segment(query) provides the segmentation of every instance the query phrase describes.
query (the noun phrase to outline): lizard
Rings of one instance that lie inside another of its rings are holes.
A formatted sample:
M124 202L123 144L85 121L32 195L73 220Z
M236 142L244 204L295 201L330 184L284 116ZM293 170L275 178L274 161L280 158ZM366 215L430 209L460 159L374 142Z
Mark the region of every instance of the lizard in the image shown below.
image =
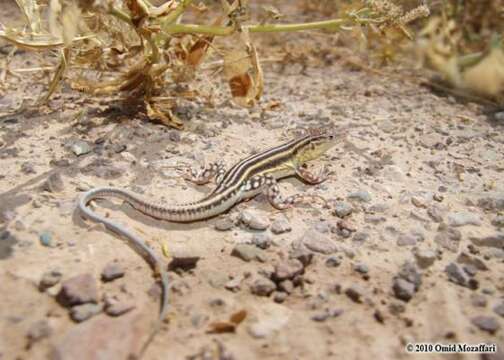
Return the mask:
M336 136L334 132L315 130L309 130L305 135L283 144L245 158L226 171L222 160L198 170L187 171L184 177L197 184L207 184L214 178L217 185L211 193L197 201L180 204L167 205L149 200L135 193L121 188L111 187L100 187L91 189L81 195L78 204L78 209L85 218L104 225L109 230L127 239L133 247L142 252L156 273L161 277L162 293L158 322L147 343L154 337L167 313L168 305L168 274L163 268L163 262L154 251L138 235L126 228L94 212L88 205L92 200L111 197L120 199L127 202L137 210L151 217L171 222L186 223L209 219L226 211L241 201L250 199L261 193L265 194L272 206L280 210L287 209L304 200L307 195L297 194L285 197L280 194L277 180L295 175L308 184L317 184L326 180L328 176L327 167L323 167L319 174L314 174L306 168L307 162L319 158L336 144ZM146 349L147 344L143 348L142 353Z

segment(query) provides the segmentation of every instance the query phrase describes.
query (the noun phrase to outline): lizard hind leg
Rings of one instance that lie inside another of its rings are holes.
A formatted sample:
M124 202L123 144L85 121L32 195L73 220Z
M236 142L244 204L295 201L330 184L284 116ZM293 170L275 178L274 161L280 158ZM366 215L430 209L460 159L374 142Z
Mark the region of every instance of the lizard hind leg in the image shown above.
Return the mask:
M272 206L279 210L283 210L291 208L300 203L306 202L310 199L317 199L321 200L324 204L324 206L328 206L326 200L320 196L316 195L308 194L296 194L286 197L281 194L278 184L274 178L269 178L265 193L269 201Z
M213 178L218 185L221 181L226 171L224 163L221 161L217 161L201 167L196 169L194 168L187 168L183 170L182 176L184 179L189 181L198 185L204 185L209 183Z

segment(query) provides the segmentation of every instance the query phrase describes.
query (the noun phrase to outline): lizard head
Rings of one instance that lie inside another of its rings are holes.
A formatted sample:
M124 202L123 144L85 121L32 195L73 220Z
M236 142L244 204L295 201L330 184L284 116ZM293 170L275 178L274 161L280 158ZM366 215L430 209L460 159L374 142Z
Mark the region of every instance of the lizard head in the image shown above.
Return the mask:
M337 138L334 132L329 131L311 130L304 138L298 151L296 154L296 160L301 164L315 159L321 156L334 146L336 145L336 140Z

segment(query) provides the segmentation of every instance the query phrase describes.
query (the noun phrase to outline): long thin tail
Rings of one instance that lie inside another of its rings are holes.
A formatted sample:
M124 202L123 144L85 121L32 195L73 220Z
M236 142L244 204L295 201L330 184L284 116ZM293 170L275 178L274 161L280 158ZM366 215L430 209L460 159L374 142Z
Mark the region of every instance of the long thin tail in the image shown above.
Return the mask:
M104 217L99 215L91 210L87 205L91 201L98 198L113 197L126 200L123 195L123 190L111 187L101 187L92 189L84 193L79 200L78 208L83 216L95 222L104 224L109 230L127 239L132 247L144 257L156 274L160 275L162 286L162 296L160 306L160 311L158 319L148 339L141 349L140 356L143 354L161 327L162 322L165 318L168 310L169 299L168 294L168 275L164 267L164 263L154 251L136 234L124 227L111 221Z

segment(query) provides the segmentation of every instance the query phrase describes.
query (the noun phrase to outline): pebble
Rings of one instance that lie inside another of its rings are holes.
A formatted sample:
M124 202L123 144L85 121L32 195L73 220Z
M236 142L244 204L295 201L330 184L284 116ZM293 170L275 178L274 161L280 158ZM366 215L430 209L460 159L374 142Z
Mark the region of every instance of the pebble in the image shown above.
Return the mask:
M452 252L457 252L459 247L462 236L461 232L457 229L452 227L448 227L445 223L441 223L438 228L438 231L434 238L434 241L444 248Z
M238 257L244 261L249 262L255 260L262 262L267 261L265 256L260 249L253 245L245 244L237 244L233 249L230 256Z
M321 233L326 234L330 232L330 224L326 221L322 221L318 222L313 226L314 230L315 230Z
M119 264L115 262L110 262L112 263L107 264L103 270L101 274L101 280L105 282L109 282L122 277L124 276L125 272L122 266Z
M300 241L306 248L314 252L320 253L328 255L336 252L338 249L337 245L327 236L318 232L313 229L310 229L305 232Z
M39 236L40 243L44 246L49 247L55 247L56 245L56 244L52 235L50 232L44 231Z
M461 252L457 258L457 262L461 264L465 264L470 265L474 267L479 270L485 271L489 270L487 266L484 262L484 261L479 258L475 256L470 255L464 252Z
M496 305L493 309L496 314L502 317L504 317L504 301L501 301L501 303Z
M437 206L432 206L427 209L427 213L432 220L433 221L437 223L441 223L443 220L443 214L439 207Z
M388 180L392 182L398 182L403 183L406 177L405 176L404 172L398 166L392 165L388 165L383 168L383 176Z
M372 199L371 195L368 191L362 190L359 191L351 193L348 195L348 199L352 200L356 200L362 202L370 202Z
M240 218L242 223L243 223L251 229L256 230L266 230L270 225L268 218L256 211L249 209L242 211Z
M340 218L343 218L350 215L353 211L353 208L349 203L345 202L339 201L334 204L333 215L334 215Z
M504 210L504 196L502 195L496 194L493 196L489 196L485 198L480 198L477 203L479 207L485 210L490 211L500 210Z
M219 231L228 231L232 229L234 225L233 221L229 218L227 217L218 218L214 225L214 228Z
M99 314L103 309L103 304L96 304L88 303L86 304L79 305L72 307L70 313L70 317L76 322L81 322L89 319L93 316Z
M469 225L479 226L482 224L481 220L477 214L468 212L452 212L448 214L447 219L448 223L450 226L459 227Z
M293 312L285 306L273 303L269 303L261 306L261 307L257 315L258 320L249 326L248 331L251 336L255 338L266 338L270 336L275 332L280 331L288 322Z
M288 295L287 293L281 291L279 292L275 292L273 296L273 300L277 303L282 303L287 299Z
M311 317L311 320L318 322L323 322L330 318L339 316L345 312L341 309L337 308L338 309L327 309L320 313L316 314Z
M46 319L36 321L36 322L30 325L29 329L26 335L28 343L27 344L27 348L29 348L36 342L48 337L52 334L52 329Z
M427 249L420 249L414 252L414 253L416 261L419 267L420 267L424 269L430 267L435 261L437 257L437 255L435 251Z
M136 307L133 301L129 299L118 298L110 296L105 296L105 311L107 315L115 317L123 315L132 310Z
M53 193L57 193L63 191L64 189L64 185L60 172L55 172L50 175L49 176L42 186L43 190Z
M376 225L383 222L386 222L387 220L384 216L374 215L366 215L364 218L364 222Z
M411 201L414 206L418 208L427 208L427 204L424 198L419 196L413 196L412 198L411 196Z
M473 306L478 307L486 307L487 303L487 300L485 296L481 294L472 294L471 297L471 302Z
M457 264L453 262L446 266L445 271L448 275L448 279L454 283L465 287L469 287L469 278L465 272L464 273L463 269Z
M65 306L72 306L87 303L98 303L99 298L98 289L95 279L91 274L87 273L85 274L77 275L63 282L62 287L58 295L58 301Z
M21 165L21 170L24 174L28 175L31 174L35 174L36 172L33 164L29 162L26 162Z
M241 288L241 283L243 279L241 276L236 276L227 282L224 286L227 290L229 290L233 292L236 292L240 290Z
M276 235L289 232L293 229L292 228L287 218L283 216L274 220L272 224L271 225L271 232Z
M492 247L500 249L504 249L504 233L497 233L497 234L484 237L470 237L471 242L475 245L479 246L488 247Z
M393 284L392 288L395 296L399 299L408 302L413 296L415 292L415 285L412 283L402 278L395 278L393 282Z
M272 243L272 240L270 234L266 233L257 233L253 235L252 239L252 243L257 247L261 249L266 249L270 247Z
M335 256L331 256L325 261L325 265L328 267L337 267L340 265L342 261L340 257Z
M360 263L354 265L354 271L359 272L357 273L365 274L369 273L369 267L367 265Z
M500 326L498 322L494 317L490 316L476 316L471 319L471 322L477 327L481 330L493 334L499 330Z
M254 294L260 296L269 296L275 289L276 291L276 285L274 282L267 278L263 277L258 277L252 284L250 288L252 294Z
M187 251L182 251L180 252L174 252L168 265L168 271L189 271L195 269L199 260L202 258Z
M398 237L396 244L399 246L411 246L416 245L417 241L417 237L414 236L409 234L400 234Z
M356 232L352 238L353 242L357 243L360 245L361 245L369 238L369 234L364 232Z
M70 147L71 151L77 156L78 156L90 153L92 149L89 143L85 141L81 140L76 140Z
M52 271L45 272L40 279L38 287L40 291L44 291L49 288L59 283L62 277L62 273L60 271L56 270L50 270Z
M279 290L280 290L288 294L291 294L294 290L294 285L292 281L290 280L282 280L278 285Z
M492 225L493 225L499 228L504 227L504 215L498 215L491 221Z
M364 292L363 291L358 285L354 284L349 287L345 290L345 294L352 300L357 303L362 303L363 301Z
M289 258L299 260L303 265L303 267L307 267L311 264L314 257L313 253L303 248L298 248L300 249L291 250L289 254Z
M421 285L422 281L422 276L413 262L407 261L402 265L401 269L397 275L398 277L403 279L413 284L414 286L415 292L416 290L417 292Z
M275 269L273 275L274 279L279 282L288 279L292 279L303 272L304 268L303 264L299 260L295 259L289 259L279 263L275 265Z

